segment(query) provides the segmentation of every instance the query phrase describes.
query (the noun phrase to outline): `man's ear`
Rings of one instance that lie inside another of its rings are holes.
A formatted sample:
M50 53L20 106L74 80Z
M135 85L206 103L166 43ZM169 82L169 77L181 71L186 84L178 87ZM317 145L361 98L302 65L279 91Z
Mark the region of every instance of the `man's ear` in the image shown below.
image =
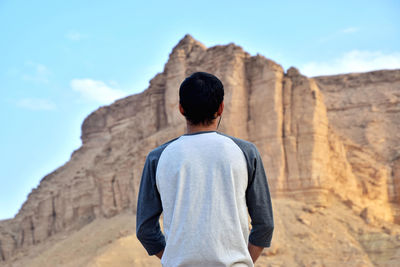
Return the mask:
M182 115L185 116L185 113L183 108L181 104L179 104L179 110Z
M217 112L217 116L221 116L222 112L223 114L224 106L224 102L222 101L219 107Z

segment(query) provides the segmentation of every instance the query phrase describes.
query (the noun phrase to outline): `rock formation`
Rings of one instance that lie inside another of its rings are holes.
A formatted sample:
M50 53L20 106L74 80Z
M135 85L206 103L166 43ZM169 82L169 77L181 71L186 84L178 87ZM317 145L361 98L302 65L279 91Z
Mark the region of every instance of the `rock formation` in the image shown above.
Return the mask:
M49 239L58 232L75 231L99 218L109 218L128 210L135 213L137 195L143 163L148 152L157 146L184 133L185 123L178 110L178 87L185 77L196 71L206 71L214 74L222 80L225 88L225 109L219 131L255 142L263 158L273 199L290 198L318 207L326 207L338 199L367 223L373 225L400 223L400 70L385 71L310 78L301 75L297 69L291 68L285 73L281 66L259 55L251 56L240 47L232 44L207 48L187 34L172 51L163 72L156 75L144 92L121 99L108 106L101 107L86 118L82 126L82 146L72 154L68 162L42 179L39 186L30 193L27 200L13 219L0 221L0 262L6 263L17 254ZM307 220L299 218L299 223L306 224Z

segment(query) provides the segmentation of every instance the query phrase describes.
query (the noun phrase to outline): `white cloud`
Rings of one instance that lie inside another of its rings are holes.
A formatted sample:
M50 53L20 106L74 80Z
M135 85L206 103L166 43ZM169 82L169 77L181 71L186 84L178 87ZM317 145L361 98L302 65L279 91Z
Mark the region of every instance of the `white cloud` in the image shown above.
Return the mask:
M324 36L319 38L317 41L320 43L325 43L330 42L338 38L343 38L344 35L347 35L355 33L359 31L360 29L356 27L348 27L341 30L339 30Z
M111 80L107 82L109 83L109 84L114 87L118 87L119 85L119 83L117 81Z
M347 28L342 30L342 33L348 34L357 32L359 29L355 27L349 27Z
M49 69L44 65L39 63L37 63L30 61L26 61L25 64L26 69L25 73L20 76L24 80L36 82L41 83L48 83L48 77L50 73Z
M64 36L68 39L74 41L79 41L87 37L87 36L76 31L70 30L72 31L70 31Z
M18 100L16 104L19 107L31 110L54 110L56 107L56 105L51 101L47 99L39 98L24 98L19 100Z
M73 79L70 83L72 89L78 92L85 98L92 101L95 101L101 104L109 104L118 99L130 95L127 92L117 89L112 88L108 85L102 81L100 81L89 79Z
M353 50L342 55L341 57L324 62L310 62L299 67L300 72L308 76L314 76L338 74L343 73L360 72L364 72L383 69L395 69L400 68L400 52L388 53L384 53L380 51L367 51Z

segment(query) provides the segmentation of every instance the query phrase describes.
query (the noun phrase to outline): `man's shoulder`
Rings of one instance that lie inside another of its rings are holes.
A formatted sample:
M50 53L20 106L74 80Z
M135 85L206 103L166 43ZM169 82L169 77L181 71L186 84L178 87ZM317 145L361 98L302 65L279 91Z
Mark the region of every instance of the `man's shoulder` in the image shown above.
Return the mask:
M235 137L222 133L218 132L218 134L219 134L226 137L230 139L246 154L250 154L254 155L259 153L258 152L256 145L251 142L247 140L242 139Z
M149 159L158 159L165 148L173 142L177 140L180 137L176 137L176 138L170 140L157 147L150 151L147 157Z

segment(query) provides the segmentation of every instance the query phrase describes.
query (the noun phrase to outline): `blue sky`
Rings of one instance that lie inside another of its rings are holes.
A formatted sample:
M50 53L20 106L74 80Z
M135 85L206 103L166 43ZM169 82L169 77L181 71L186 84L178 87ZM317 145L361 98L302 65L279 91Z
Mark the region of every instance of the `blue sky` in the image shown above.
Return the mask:
M259 53L281 64L286 69L293 65L309 76L386 69L400 68L400 1L392 1L308 1L101 1L39 1L0 0L0 117L1 121L0 142L0 219L13 217L26 199L28 193L37 186L41 178L69 160L71 153L80 146L80 127L85 117L100 106L110 104L116 99L143 91L156 73L161 72L171 50L187 32L207 46L221 44L236 43L253 55Z

